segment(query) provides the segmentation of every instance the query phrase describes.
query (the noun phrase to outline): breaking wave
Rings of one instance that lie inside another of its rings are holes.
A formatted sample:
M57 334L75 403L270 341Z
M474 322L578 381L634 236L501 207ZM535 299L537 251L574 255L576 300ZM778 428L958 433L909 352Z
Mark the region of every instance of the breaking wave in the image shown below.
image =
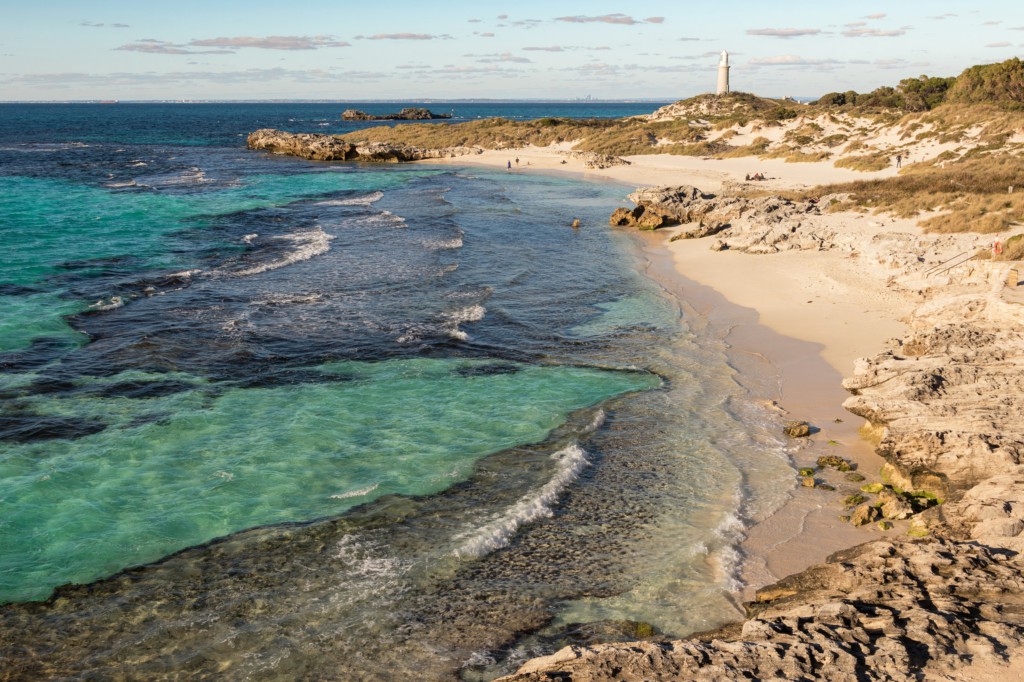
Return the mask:
M234 271L230 274L237 276L250 276L281 268L296 263L307 260L330 250L330 241L335 238L319 228L290 235L282 235L273 237L271 239L292 242L294 249L275 260Z
M557 469L553 478L536 492L525 495L516 503L475 531L465 539L454 555L461 558L476 558L506 546L517 530L522 526L553 515L552 508L566 488L579 477L580 473L590 464L582 447L574 443L554 453L551 457L557 461Z

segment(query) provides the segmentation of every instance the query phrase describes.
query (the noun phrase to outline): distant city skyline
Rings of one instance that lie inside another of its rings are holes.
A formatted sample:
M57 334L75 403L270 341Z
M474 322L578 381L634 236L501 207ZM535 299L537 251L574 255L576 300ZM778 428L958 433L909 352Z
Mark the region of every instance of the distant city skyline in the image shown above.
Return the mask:
M732 90L774 96L813 97L834 90L869 90L917 75L951 76L974 64L998 62L1024 54L1024 13L1017 2L994 0L966 4L944 0L837 4L805 1L770 3L742 0L704 5L662 1L604 2L419 2L353 3L310 0L290 5L263 0L214 2L189 0L157 5L121 0L98 0L87 3L54 0L7 9L0 30L0 100L293 99L369 100L380 99L678 99L715 90L719 52L730 51Z

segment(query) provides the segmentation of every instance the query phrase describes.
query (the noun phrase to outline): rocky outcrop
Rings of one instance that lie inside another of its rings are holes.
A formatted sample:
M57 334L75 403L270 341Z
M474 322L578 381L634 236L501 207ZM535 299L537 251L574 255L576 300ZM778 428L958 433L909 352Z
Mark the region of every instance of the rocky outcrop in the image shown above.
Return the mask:
M698 238L717 235L724 240L716 250L730 249L755 253L766 253L794 249L821 249L830 246L835 235L833 230L816 225L807 219L820 214L817 202L795 202L779 196L753 197L708 194L691 185L665 188L641 188L629 196L643 216L648 213L663 216L664 220L657 227L672 225L695 225L673 238ZM624 217L621 211L630 209L617 209L611 224L634 225L629 222L615 222L616 217ZM644 227L638 220L635 225Z
M583 161L585 167L589 169L596 169L600 170L623 165L630 165L631 162L620 157L592 152L575 152L564 152L563 155L569 158Z
M381 115L373 115L359 110L351 109L345 110L341 116L342 120L351 121L399 120L423 120L448 119L453 117L449 114L436 114L425 108L413 107L402 108L398 113Z
M339 161L402 162L454 157L480 153L480 149L465 147L425 148L384 143L373 143L355 144L333 135L301 133L292 133L271 129L261 129L249 134L247 143L249 148L314 160Z
M843 382L854 395L844 403L846 409L866 419L881 436L877 451L888 461L884 473L901 489L926 491L943 498L1017 466L1024 456L1024 381L1024 334L1019 326L1019 312L996 300L956 304L948 310L957 320L930 316L916 321L914 334L892 342L892 349L857 362L854 375Z
M824 679L838 681L941 679L969 665L999 665L1006 662L1011 652L1024 644L1024 596L1020 592L1021 559L977 544L946 539L912 540L878 540L834 554L825 562L758 592L755 600L746 604L749 620L685 641L568 647L552 655L531 661L503 682L533 682L561 680L576 682L662 680Z

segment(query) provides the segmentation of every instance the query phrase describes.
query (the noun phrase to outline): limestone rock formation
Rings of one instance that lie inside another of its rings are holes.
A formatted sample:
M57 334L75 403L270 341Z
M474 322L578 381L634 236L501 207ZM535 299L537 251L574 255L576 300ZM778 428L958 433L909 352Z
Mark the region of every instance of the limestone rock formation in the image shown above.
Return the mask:
M1011 651L1024 644L1024 618L1018 576L1024 565L1020 558L967 542L932 540L878 540L834 554L825 562L758 592L756 600L747 604L749 620L683 641L568 647L548 657L532 660L502 682L536 682L562 679L574 682L665 680L825 679L839 681L941 679L968 664L1004 665Z
M795 202L776 196L751 198L732 195L716 195L705 193L691 185L663 188L642 188L629 195L629 199L645 212L650 211L670 218L664 225L695 224L694 228L683 232L675 238L696 238L719 235L721 243L715 250L729 249L756 253L767 253L793 249L821 249L830 246L835 235L833 230L806 224L809 217L820 215L817 202Z
M342 120L353 121L398 120L420 120L449 119L453 117L449 114L436 114L425 108L413 107L407 107L394 114L376 115L369 114L360 110L350 109L344 111L341 116Z
M582 160L586 168L593 169L605 169L616 166L625 165L629 165L632 163L620 157L592 152L581 151L563 152L563 155L568 158Z
M1024 358L1024 333L1010 311L989 320L976 307L974 315L961 307L949 311L958 321L946 320L936 326L932 317L907 338L894 342L892 349L856 363L854 376L845 380L843 386L855 394L844 403L845 408L864 418L883 433L878 451L887 461L886 473L892 482L903 489L928 491L942 498L971 487L989 477L1006 472L1022 462L1024 454L1024 405L1016 398L1024 391L1024 376L1020 371ZM988 308L1000 305L993 301Z
M285 132L272 129L260 129L248 135L248 148L262 150L314 160L335 161L402 162L454 157L480 153L479 149L466 147L424 148L383 143L353 144L333 135Z

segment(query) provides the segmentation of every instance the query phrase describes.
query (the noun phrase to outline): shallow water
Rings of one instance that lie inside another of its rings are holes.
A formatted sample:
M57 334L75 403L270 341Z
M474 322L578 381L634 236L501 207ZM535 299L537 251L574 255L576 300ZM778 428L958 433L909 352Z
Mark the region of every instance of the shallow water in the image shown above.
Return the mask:
M400 167L319 164L253 153L222 141L263 124L248 107L222 104L221 118L229 123L211 134L209 108L193 120L179 112L136 141L117 126L115 109L65 111L61 133L9 128L0 152L0 648L22 676L85 668L100 676L379 679L415 674L428 679L497 675L520 660L630 619L678 636L721 623L735 614L736 544L745 524L776 505L776 490L793 475L767 416L745 398L719 341L642 273L645 265L629 237L607 228L607 216L629 188L530 174L401 165Z

